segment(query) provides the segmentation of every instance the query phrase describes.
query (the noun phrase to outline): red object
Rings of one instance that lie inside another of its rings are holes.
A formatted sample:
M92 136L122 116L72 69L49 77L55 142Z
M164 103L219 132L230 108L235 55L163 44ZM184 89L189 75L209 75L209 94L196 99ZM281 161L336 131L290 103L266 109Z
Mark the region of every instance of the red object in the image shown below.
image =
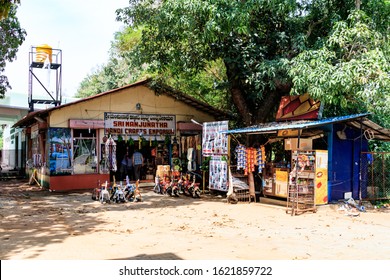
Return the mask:
M55 191L66 191L86 189L93 189L96 185L99 180L101 182L110 181L110 177L109 174L98 174L78 174L59 176L50 176L50 190Z
M317 119L320 118L321 112L321 107L320 101L315 101L307 94L296 96L283 96L280 103L276 116L276 121L291 120Z

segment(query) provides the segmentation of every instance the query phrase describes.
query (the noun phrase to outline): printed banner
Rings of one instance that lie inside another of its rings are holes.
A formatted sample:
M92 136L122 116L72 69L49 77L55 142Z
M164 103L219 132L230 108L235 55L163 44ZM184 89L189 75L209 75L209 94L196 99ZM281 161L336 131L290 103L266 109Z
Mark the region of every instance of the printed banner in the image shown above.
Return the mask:
M227 134L223 134L219 132L228 130L228 121L222 121L218 122L209 122L203 123L202 151L204 156L213 155L228 155L228 138Z
M226 160L223 160L221 156L213 156L210 161L209 164L209 188L212 189L222 191L226 191L228 190L227 169L227 164Z
M160 115L142 114L120 113L104 112L104 120L105 134L118 135L153 135L157 136L174 135L176 128L176 122L175 115Z

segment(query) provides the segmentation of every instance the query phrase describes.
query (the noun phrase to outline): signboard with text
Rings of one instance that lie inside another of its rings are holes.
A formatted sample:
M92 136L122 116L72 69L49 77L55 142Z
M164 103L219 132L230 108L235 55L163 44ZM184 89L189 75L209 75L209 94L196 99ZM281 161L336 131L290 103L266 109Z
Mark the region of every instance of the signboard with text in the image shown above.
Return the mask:
M104 112L104 122L105 134L118 135L142 135L157 136L174 135L176 128L176 122L175 115L162 115L142 114L120 113Z

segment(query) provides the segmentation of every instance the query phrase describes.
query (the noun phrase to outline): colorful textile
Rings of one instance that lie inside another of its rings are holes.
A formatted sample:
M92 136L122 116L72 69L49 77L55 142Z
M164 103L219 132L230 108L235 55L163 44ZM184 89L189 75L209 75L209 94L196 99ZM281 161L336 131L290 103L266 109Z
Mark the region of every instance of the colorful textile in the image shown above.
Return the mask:
M248 148L246 149L247 165L245 169L245 175L247 175L247 174L255 171L256 156L257 152L255 148Z
M265 154L265 150L264 146L261 146L261 147L257 149L257 161L258 169L258 173L262 173L262 171L265 166L266 158Z
M244 145L240 144L236 147L235 151L237 155L237 170L244 169L242 170L246 169L246 147Z

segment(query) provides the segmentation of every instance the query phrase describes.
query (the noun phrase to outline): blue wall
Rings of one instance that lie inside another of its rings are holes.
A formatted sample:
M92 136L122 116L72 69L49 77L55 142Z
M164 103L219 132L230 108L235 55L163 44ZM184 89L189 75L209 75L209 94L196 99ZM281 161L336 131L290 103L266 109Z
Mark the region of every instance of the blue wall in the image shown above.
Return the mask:
M360 152L368 150L368 142L364 137L360 137L360 130L348 128L348 127L344 130L348 140L343 140L338 137L336 132L344 129L344 125L334 124L333 127L333 133L330 134L328 151L330 155L329 158L328 182L329 190L329 202L344 199L344 192L352 192L352 197L355 199L359 199L359 187Z

